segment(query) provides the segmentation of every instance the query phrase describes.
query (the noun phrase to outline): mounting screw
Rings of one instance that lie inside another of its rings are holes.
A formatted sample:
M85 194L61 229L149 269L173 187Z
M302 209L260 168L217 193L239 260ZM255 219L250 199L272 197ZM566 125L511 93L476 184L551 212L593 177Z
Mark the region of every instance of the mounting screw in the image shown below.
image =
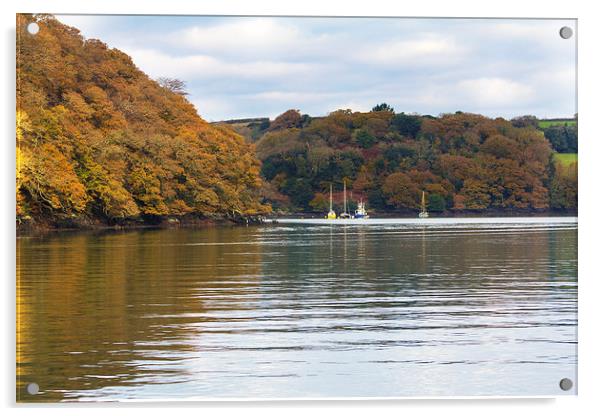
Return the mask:
M563 378L560 382L559 384L560 388L564 391L567 391L571 389L573 385L573 383L571 379L567 378Z
M561 38L563 39L567 39L571 38L573 34L573 30L569 27L567 26L565 26L561 28L559 32Z
M35 395L39 393L39 385L36 383L29 383L26 388L27 392L31 395Z
M27 32L32 35L36 35L39 31L40 29L39 25L36 22L32 22L28 24L26 28L27 28Z

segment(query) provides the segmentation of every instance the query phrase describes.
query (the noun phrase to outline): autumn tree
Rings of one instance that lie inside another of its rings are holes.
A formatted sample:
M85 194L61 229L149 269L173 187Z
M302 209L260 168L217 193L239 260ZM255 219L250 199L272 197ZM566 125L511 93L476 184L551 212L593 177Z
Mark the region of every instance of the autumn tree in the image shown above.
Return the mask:
M524 116L519 116L512 119L511 122L514 127L524 128L528 127L535 128L535 129L539 127L539 122L538 118L532 115L522 115Z
M489 193L489 189L486 183L482 181L471 179L465 181L459 195L461 197L456 199L454 209L484 210L488 208L491 201L491 197Z
M296 128L301 127L303 120L301 113L297 110L291 109L281 114L275 118L273 122L271 122L268 131L273 131L291 128L295 127Z
M259 190L262 185L259 162L255 156L255 148L230 129L209 124L199 117L191 103L186 100L183 81L164 78L155 82L136 67L129 56L96 40L83 38L77 29L62 24L50 15L17 15L17 72L19 80L17 87L17 219L22 222L31 219L52 224L68 219L99 220L109 223L152 217L159 221L166 216L194 215L227 217L253 215L269 212L269 206L262 204ZM26 26L35 20L42 30L34 37L26 33Z
M186 82L176 78L162 77L157 78L157 82L161 87L166 89L172 92L184 96L189 94L186 91Z
M415 209L419 207L419 197L420 191L417 185L411 180L409 176L400 172L389 175L385 180L382 189L388 203L397 208L404 208Z

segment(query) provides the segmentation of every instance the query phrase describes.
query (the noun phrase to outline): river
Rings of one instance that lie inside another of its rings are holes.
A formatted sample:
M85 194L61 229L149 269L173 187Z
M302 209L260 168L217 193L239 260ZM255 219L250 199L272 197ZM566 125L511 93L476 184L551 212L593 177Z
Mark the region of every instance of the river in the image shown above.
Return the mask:
M59 233L17 238L17 396L19 401L153 400L235 398L413 397L495 395L510 396L575 394L577 385L564 393L557 384L565 376L577 383L577 227L576 218L485 219L475 220L381 220L330 222L319 220L291 220L260 226ZM29 395L24 387L33 381L41 387L38 395Z

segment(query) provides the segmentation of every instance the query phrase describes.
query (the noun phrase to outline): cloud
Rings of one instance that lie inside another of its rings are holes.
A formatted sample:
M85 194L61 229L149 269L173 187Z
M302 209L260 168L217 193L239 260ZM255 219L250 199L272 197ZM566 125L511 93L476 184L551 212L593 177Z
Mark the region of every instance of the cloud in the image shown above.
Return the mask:
M540 116L566 116L575 113L575 42L561 39L557 33L561 26L576 26L572 20L404 19L365 19L169 16L63 16L59 20L79 28L84 36L97 38L131 55L136 65L151 77L166 76L179 78L187 82L190 99L203 117L212 120L257 116L273 116L293 107L312 115L322 115L339 108L366 110L380 102L387 102L400 111L433 114L462 110L507 117L528 113Z
M61 14L60 14L55 16L63 23L75 27L81 31L88 36L93 33L100 31L104 26L105 21L99 16L89 15Z
M418 39L392 41L377 46L367 45L365 50L359 58L365 62L377 65L401 65L410 67L417 66L432 65L437 63L448 64L455 63L467 53L467 48L458 44L454 39L431 34Z
M499 78L477 78L459 81L456 87L456 93L460 96L464 96L469 102L485 108L490 108L510 106L514 104L521 105L531 101L534 97L534 91L533 87L511 80Z
M202 115L205 120L209 122L223 120L229 117L220 116L230 114L234 111L238 111L237 105L233 105L232 101L221 97L201 97L196 99L191 100L198 113ZM217 118L212 118L211 115L221 115Z
M332 93L300 91L267 91L251 95L253 99L262 100L269 100L283 102L295 102L304 103L319 102L341 96L341 93Z
M296 27L285 24L269 18L245 19L236 18L230 21L226 20L217 24L203 25L196 25L177 31L169 36L169 41L178 46L184 46L196 50L242 50L250 48L254 50L268 50L272 51L291 47L301 39L300 30Z
M517 20L513 21L505 20L506 21L494 22L484 26L483 25L482 34L492 36L502 40L525 43L536 43L542 46L547 45L552 47L564 44L570 47L572 42L561 38L559 34L560 27L569 26L575 31L575 20L542 20L531 23L527 21L521 21Z
M194 55L174 56L152 49L130 49L126 51L132 56L135 63L152 77L165 76L181 78L189 80L230 77L235 77L241 79L269 79L287 77L294 77L314 70L317 64L303 63L295 63L276 61L250 61L241 63L224 61L209 55Z

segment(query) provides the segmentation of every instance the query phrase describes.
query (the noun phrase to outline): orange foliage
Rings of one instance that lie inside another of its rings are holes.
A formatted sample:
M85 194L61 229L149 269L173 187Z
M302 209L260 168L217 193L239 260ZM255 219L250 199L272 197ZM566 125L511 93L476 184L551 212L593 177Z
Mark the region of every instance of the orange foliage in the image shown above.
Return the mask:
M177 216L193 212L199 215L254 215L269 211L269 207L261 204L257 192L261 184L259 173L260 164L254 156L254 147L229 129L212 126L199 117L191 103L181 95L159 85L136 67L129 56L96 40L83 38L76 29L62 24L50 15L18 15L17 40L17 109L23 122L17 125L19 154L22 161L17 177L17 212L19 217L50 220L83 215L108 221L145 216ZM26 25L35 20L41 28L35 37L26 32Z

